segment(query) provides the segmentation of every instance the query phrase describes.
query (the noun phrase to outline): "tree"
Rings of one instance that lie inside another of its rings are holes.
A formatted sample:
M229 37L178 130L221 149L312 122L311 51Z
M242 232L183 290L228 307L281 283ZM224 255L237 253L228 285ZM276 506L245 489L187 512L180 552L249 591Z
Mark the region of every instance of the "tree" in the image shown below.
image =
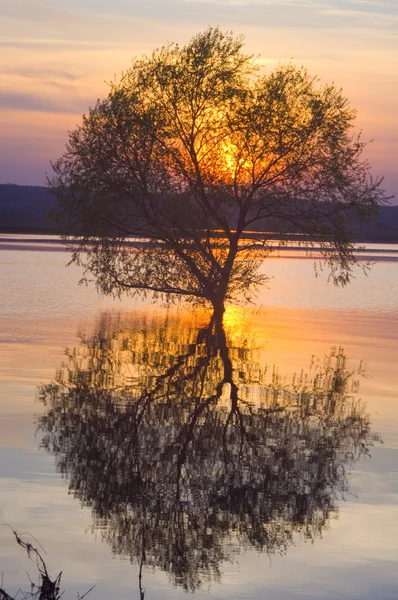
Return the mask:
M264 280L257 269L270 248L267 227L272 226L282 242L292 233L306 246L319 248L322 257L328 262L334 283L347 284L355 263L353 233L358 223L369 220L386 199L379 179L372 179L368 163L361 157L365 145L353 129L355 114L342 92L333 85L322 85L304 69L287 64L266 75L259 74L254 58L242 53L243 40L212 28L194 37L186 47L170 44L153 52L152 56L135 59L120 81L111 83L108 97L97 102L70 136L64 155L52 165L55 173L49 183L69 224L66 235L79 241L72 258L92 274L101 293L118 295L125 291L184 296L191 300L206 299L222 317L225 300L249 297ZM128 243L131 238L144 240L141 245Z

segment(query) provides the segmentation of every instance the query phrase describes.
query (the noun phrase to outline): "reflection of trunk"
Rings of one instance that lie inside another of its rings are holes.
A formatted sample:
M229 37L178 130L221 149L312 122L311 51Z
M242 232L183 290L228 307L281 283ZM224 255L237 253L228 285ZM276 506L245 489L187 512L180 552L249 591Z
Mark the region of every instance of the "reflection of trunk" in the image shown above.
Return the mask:
M145 591L142 585L142 575L143 567L145 564L146 559L145 548L145 528L142 532L142 549L140 561L139 566L139 573L138 577L139 587L140 600L144 600L145 598Z
M224 459L226 463L230 462L227 438L229 428L235 423L239 429L240 435L240 443L236 450L235 457L241 455L246 434L246 430L242 413L239 406L238 387L233 380L233 367L227 343L226 333L221 319L217 318L218 315L213 314L213 322L215 338L218 351L223 364L224 375L223 379L217 387L217 394L218 398L225 397L226 386L229 386L229 395L230 406L223 430L222 441L224 452Z
M212 300L213 310L212 322L214 326L215 334L218 335L219 331L223 331L225 341L225 333L223 330L223 318L225 311L224 296L218 296Z
M224 369L224 376L223 380L218 387L218 395L221 395L224 384L229 384L231 391L230 395L233 409L236 408L238 396L238 389L233 380L233 367L228 348L226 335L223 323L223 315L225 311L224 304L223 302L219 311L214 310L213 318L214 334L215 334L216 346L222 360Z

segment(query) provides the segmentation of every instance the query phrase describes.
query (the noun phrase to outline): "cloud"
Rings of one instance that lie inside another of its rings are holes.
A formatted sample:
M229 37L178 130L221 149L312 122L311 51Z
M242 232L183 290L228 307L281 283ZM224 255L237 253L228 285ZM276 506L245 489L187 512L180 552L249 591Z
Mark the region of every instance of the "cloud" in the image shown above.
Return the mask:
M166 6L164 11L161 0L149 1L153 11L144 3L131 2L121 9L110 0L90 5L89 1L83 3L63 0L57 2L46 0L25 1L21 0L0 0L0 32L3 44L12 45L26 45L30 44L49 45L56 47L68 45L78 47L103 48L110 44L115 45L130 43L137 37L142 39L151 35L152 26L163 28L162 18L166 17L166 21L175 20L177 15ZM178 5L172 0L169 4ZM158 24L154 23L157 18Z
M69 25L77 25L81 19L81 15L71 12L65 7L69 6L66 2L61 4L60 8L54 7L54 3L49 3L42 0L35 0L35 2L31 2L23 0L0 0L0 14L6 18L21 21L26 21L31 24L36 23L40 25L47 25L51 24L56 30L62 30Z
M75 81L79 79L78 75L65 71L59 71L55 69L30 67L21 68L5 66L0 66L0 75L8 75L30 79L49 80L53 81L55 79L69 81Z
M3 16L2 34L3 44L48 44L54 47L68 45L71 50L94 44L92 50L110 45L132 43L153 37L155 28L157 40L161 30L165 32L162 42L168 37L168 29L179 29L184 22L190 29L195 22L199 30L211 23L217 24L226 23L242 27L263 24L265 30L289 28L308 30L314 27L325 29L348 29L354 27L395 31L398 24L395 0L264 0L147 0L141 3L134 0L104 0L100 3L88 0L81 4L74 0L60 0L56 3L45 0L37 0L33 3L22 0L0 0L0 12ZM14 28L16 36L9 37L9 25Z
M69 101L64 99L62 101L46 96L41 96L28 93L24 93L13 91L0 91L0 109L8 109L21 111L55 113L80 114L86 111L89 105L92 104L92 97L90 100L76 97Z
M240 13L244 23L254 12L259 18L262 14L268 17L267 25L286 27L287 26L297 27L304 26L308 28L315 24L319 27L332 28L348 28L355 24L367 28L379 28L395 30L398 22L395 0L388 0L384 2L379 2L368 0L332 0L328 2L316 0L179 0L181 5L197 6L206 5L208 10L223 11L227 8L234 13Z
M91 53L98 51L102 51L111 48L124 48L127 44L122 41L111 42L106 40L83 40L61 39L44 38L39 36L35 38L18 34L18 35L12 38L3 37L0 41L0 48L14 50L26 50L52 52L55 54L68 52L69 53L78 53L84 51L88 51Z

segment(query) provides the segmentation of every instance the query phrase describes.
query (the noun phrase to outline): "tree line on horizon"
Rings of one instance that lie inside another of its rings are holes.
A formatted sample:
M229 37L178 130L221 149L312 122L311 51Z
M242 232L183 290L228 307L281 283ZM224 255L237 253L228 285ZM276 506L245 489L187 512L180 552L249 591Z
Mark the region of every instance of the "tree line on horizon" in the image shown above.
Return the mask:
M61 230L58 224L53 221L51 214L56 205L55 198L47 187L10 184L0 184L0 233L29 233L60 234ZM398 243L398 206L380 206L378 215L373 222L360 227L357 238L359 242L381 242ZM263 222L268 231L272 230Z

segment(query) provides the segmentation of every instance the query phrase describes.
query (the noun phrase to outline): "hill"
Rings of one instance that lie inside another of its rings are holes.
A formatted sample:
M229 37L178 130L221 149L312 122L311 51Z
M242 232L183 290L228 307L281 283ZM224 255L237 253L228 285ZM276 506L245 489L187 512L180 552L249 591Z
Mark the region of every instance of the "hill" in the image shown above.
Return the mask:
M55 206L55 199L46 187L22 186L11 184L0 184L0 233L39 233L58 234L59 230L56 224L52 221L49 213ZM398 206L385 206L380 209L378 217L370 224L361 228L357 240L364 242L375 242L398 243ZM268 231L267 223L264 223L264 229Z

